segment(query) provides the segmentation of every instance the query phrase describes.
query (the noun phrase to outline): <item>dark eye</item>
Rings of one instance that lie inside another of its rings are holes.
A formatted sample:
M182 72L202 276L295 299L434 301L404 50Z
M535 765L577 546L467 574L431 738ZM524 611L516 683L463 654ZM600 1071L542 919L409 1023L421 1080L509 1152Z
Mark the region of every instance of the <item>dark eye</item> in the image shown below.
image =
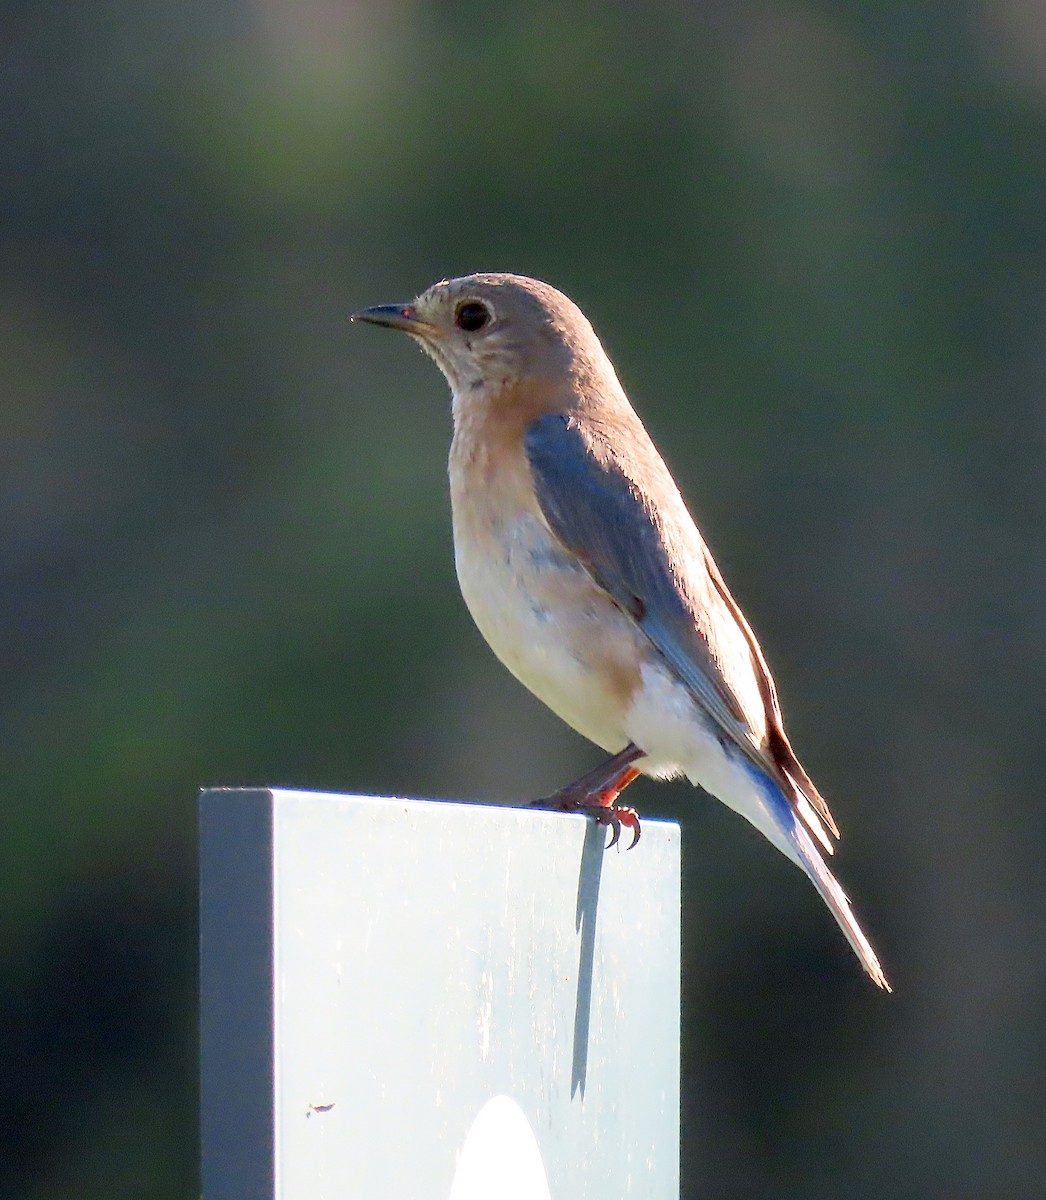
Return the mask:
M455 313L455 321L458 327L467 332L474 332L483 328L491 320L491 314L486 305L478 301L463 301L458 307Z

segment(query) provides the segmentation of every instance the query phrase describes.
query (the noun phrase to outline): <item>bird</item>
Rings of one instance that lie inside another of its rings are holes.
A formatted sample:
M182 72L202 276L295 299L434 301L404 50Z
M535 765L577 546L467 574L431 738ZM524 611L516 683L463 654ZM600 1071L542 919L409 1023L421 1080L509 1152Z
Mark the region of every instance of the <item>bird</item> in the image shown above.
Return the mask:
M409 303L377 305L352 314L350 319L405 332L433 359L450 385L453 432L448 465L456 572L463 598L482 635L507 669L566 723L610 755L607 761L538 803L586 813L613 827L612 846L625 825L639 841L639 816L618 797L640 773L658 780L683 776L744 817L808 876L874 984L891 991L878 958L823 855L833 853L839 826L788 742L776 685L753 630L726 584L665 463L629 400L591 323L574 301L547 283L510 273L476 273L435 283Z

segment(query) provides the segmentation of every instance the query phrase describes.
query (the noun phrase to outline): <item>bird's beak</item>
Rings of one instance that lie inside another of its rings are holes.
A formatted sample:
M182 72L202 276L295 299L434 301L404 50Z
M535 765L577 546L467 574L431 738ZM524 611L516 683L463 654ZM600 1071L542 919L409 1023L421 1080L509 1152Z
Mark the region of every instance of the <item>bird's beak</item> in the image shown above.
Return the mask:
M424 338L432 337L436 331L435 327L419 318L414 305L388 304L370 307L350 315L349 320L353 322L361 321L400 330L409 334Z

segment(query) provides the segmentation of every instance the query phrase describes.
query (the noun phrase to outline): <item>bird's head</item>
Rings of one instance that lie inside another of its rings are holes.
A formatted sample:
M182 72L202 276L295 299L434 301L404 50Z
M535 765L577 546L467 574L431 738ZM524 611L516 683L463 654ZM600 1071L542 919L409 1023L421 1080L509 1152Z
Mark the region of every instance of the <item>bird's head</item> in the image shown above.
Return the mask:
M594 376L607 377L616 385L613 370L589 321L569 298L543 282L512 274L480 273L436 283L410 303L375 306L353 314L351 319L406 331L433 358L449 382L456 400L492 396L507 388L530 383L544 387L592 380Z

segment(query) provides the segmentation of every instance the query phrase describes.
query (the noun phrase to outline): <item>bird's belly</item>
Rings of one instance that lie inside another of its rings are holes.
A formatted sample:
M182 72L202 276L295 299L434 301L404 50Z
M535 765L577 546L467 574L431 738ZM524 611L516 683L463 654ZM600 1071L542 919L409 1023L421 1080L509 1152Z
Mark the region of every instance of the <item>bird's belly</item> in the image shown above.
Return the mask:
M633 691L638 684L644 640L632 621L622 613L535 516L524 513L488 540L462 537L456 527L456 565L461 591L474 621L499 659L526 687L574 729L608 751L616 752L628 742L624 726Z

